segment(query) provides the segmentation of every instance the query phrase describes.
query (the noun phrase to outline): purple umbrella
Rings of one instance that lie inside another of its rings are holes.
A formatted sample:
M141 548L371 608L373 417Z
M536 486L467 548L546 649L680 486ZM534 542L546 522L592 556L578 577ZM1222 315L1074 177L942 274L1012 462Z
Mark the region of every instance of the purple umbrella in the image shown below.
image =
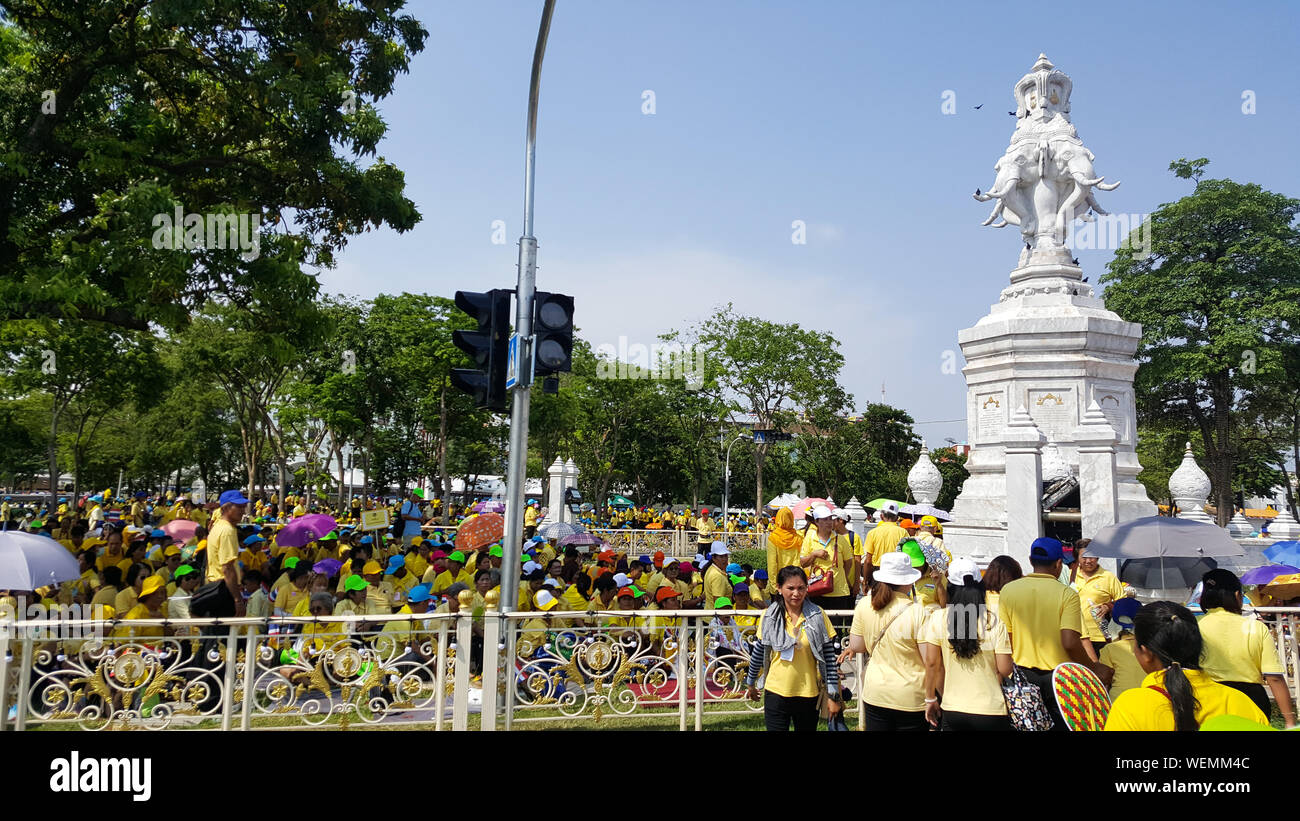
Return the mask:
M575 534L561 539L559 544L562 546L577 545L599 545L604 543L602 539L590 533L583 532Z
M1241 584L1252 585L1266 585L1279 576L1300 573L1300 568L1287 565L1280 564L1257 567L1246 572L1240 577Z
M301 547L314 540L329 533L337 527L335 519L323 514L308 514L295 519L278 532L276 539L277 544L286 547Z
M341 561L337 559L328 558L316 562L312 569L316 573L332 577L338 572L342 565Z
M489 499L480 501L473 506L472 511L478 513L504 513L505 509L504 503L498 500L493 500Z

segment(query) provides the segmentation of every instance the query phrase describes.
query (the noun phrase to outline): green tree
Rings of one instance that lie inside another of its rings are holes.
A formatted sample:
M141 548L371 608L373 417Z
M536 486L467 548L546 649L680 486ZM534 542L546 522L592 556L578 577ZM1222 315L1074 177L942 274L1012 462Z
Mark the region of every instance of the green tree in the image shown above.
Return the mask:
M1232 515L1233 477L1245 453L1235 415L1262 383L1282 376L1284 353L1300 334L1300 234L1295 223L1300 201L1232 180L1200 178L1207 160L1178 160L1170 165L1177 176L1197 180L1193 194L1157 209L1150 217L1151 254L1140 257L1125 249L1117 253L1102 278L1107 304L1126 320L1143 323L1143 336L1137 354L1140 365L1135 382L1140 422L1163 421L1199 434L1221 525Z
M387 129L373 104L391 94L396 78L423 47L428 33L395 2L228 0L0 0L0 315L0 319L53 317L111 322L123 329L146 330L151 323L176 331L210 299L225 298L267 316L312 299L318 284L302 265L330 266L350 236L382 225L406 232L420 219L398 168L373 156ZM177 208L187 215L247 217L240 248L216 247L216 232L197 231L204 247L180 251L158 247Z

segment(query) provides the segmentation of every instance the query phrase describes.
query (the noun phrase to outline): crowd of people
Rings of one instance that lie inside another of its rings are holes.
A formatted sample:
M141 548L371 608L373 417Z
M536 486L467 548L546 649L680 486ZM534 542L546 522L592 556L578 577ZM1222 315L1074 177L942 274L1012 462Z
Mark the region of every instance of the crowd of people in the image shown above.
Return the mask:
M968 558L952 558L936 519L906 520L891 503L879 511L880 522L863 537L848 529L847 512L814 505L799 529L790 508L777 509L765 524L766 566L732 561L731 550L701 516L696 519L699 552L689 560L656 553L631 557L600 546L563 546L534 534L542 509L530 503L514 610L531 614L521 627L521 660L561 660L577 628L597 627L660 658L673 658L683 611L707 611L708 652L736 654L750 698L762 697L769 729L812 729L822 714L841 722L841 668L857 653L868 658L860 688L867 730L996 730L1014 726L1006 688L1036 689L1054 730L1066 727L1052 692L1052 671L1067 661L1089 667L1109 688L1114 703L1106 729L1190 729L1221 713L1267 724L1271 694L1288 727L1296 722L1283 668L1266 625L1244 613L1242 583L1227 570L1213 570L1203 578L1200 620L1182 605L1159 601L1140 607L1131 590L1089 554L1087 539L1071 545L1043 537L1029 547L1030 574L1011 556L997 556L983 570ZM82 572L77 580L32 591L0 591L0 608L27 596L49 605L85 604L112 641L152 642L197 631L170 624L132 625L140 621L205 616L351 616L352 622L311 622L278 626L275 641L285 664L312 657L345 636L364 634L399 657L426 662L438 648L430 633L418 627L424 614L471 612L475 618L471 665L476 674L483 664L482 619L488 609L500 609L505 544L457 544L457 532L426 529L439 512L416 492L391 507L392 531L359 529L357 521L374 500L338 517L337 528L299 546L278 543L282 525L312 511L300 498L285 498L286 517L275 498L251 500L232 489L204 506L185 496L114 500L106 493L19 525L55 540L77 558ZM178 539L162 528L179 519L195 522L190 536ZM411 620L366 620L395 613L411 615Z

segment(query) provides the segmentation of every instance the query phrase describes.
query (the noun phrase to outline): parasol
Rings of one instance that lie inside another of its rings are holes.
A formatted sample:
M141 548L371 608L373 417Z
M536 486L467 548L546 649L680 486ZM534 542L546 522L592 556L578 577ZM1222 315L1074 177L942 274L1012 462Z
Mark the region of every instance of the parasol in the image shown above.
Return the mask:
M337 523L334 518L321 514L307 514L295 519L280 530L276 537L277 544L284 547L301 547L336 529Z
M458 549L471 551L483 546L495 543L502 539L504 532L504 517L497 513L482 513L469 517L461 523L457 530L456 544Z

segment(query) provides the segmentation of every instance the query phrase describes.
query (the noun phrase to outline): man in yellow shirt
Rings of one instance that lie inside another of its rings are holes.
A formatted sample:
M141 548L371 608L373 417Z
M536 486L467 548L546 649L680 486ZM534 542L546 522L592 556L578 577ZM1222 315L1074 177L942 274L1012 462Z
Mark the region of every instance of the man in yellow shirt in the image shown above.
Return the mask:
M704 574L704 598L705 609L714 609L716 600L720 598L728 598L732 590L732 585L725 570L731 551L724 541L716 541L712 543L709 564Z
M464 570L465 562L465 554L458 550L452 552L446 559L446 569L437 575L433 581L431 590L436 595L441 595L454 583L463 583L468 588L472 588L474 583L471 575Z
M538 503L535 499L529 502L524 512L524 535L526 539L531 539L535 536L538 522Z
M862 581L862 591L865 595L871 583L874 569L880 567L881 558L884 554L895 550L902 539L907 535L907 531L897 524L898 516L897 504L889 502L877 512L881 521L866 534L860 577Z
M1011 636L1014 662L1032 684L1038 686L1054 722L1053 730L1068 731L1057 707L1051 680L1054 669L1061 663L1072 661L1092 669L1106 682L1110 680L1113 671L1091 660L1082 645L1083 627L1078 593L1058 580L1064 557L1062 542L1050 537L1041 537L1032 543L1029 556L1034 573L1006 584L1001 591L998 614Z
M240 579L241 569L238 562L239 544L236 525L242 521L249 501L239 490L226 490L220 497L221 518L215 523L207 539L207 567L205 575L205 584L222 581L229 596L229 601L225 597L210 611L201 613L195 612L195 616L211 616L224 617L245 615L245 607Z
M695 524L697 532L697 542L700 548L700 552L705 552L705 548L713 542L713 536L715 528L713 521L709 516L709 510L706 508L701 510L700 515Z
M1078 565L1072 587L1079 594L1085 636L1088 640L1085 650L1091 650L1090 657L1095 657L1109 639L1100 626L1097 616L1104 618L1108 616L1115 602L1125 597L1124 586L1114 574L1100 567L1098 558L1087 553L1087 540L1080 540L1075 546Z

